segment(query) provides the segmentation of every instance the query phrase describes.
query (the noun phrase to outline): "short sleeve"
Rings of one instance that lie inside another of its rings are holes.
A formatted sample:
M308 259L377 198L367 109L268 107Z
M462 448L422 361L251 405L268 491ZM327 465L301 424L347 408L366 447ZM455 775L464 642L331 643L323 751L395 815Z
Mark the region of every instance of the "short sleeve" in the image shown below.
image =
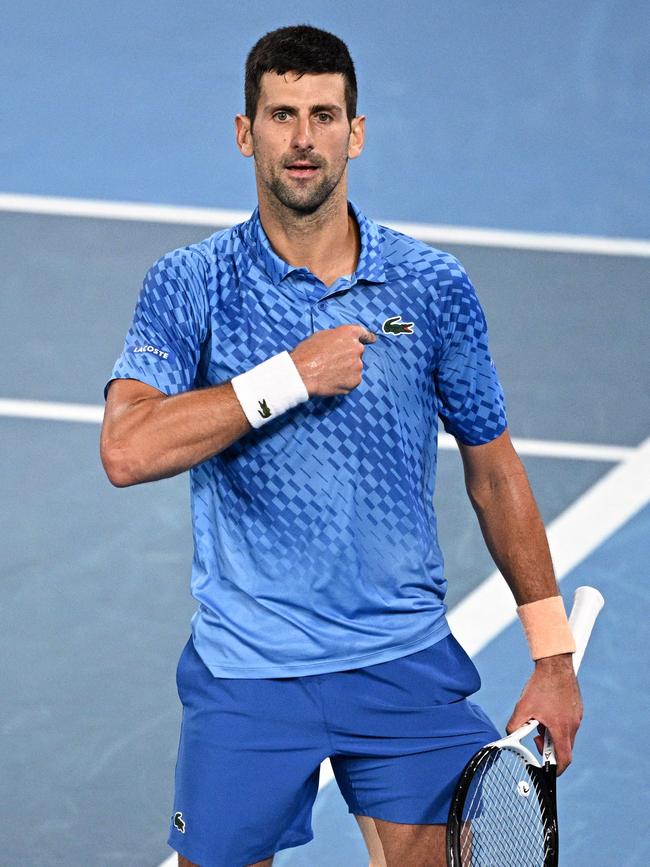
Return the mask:
M152 386L169 396L190 389L194 384L202 346L207 332L207 306L205 302L205 276L200 264L185 247L170 253L158 260L146 274L122 352L116 362L104 391L105 398L111 381L115 379L136 379Z
M507 422L504 393L489 351L486 319L471 281L458 261L450 257L448 274L439 270L441 350L434 372L434 379L438 400L438 411L446 431L466 445L479 445L493 440L507 428Z

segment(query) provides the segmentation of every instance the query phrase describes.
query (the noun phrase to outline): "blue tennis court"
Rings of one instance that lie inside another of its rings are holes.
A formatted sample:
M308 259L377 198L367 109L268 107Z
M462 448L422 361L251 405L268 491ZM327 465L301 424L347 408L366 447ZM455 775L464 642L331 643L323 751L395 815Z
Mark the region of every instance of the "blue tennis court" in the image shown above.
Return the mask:
M158 867L173 855L166 844L180 716L174 673L195 606L188 589L192 553L187 476L117 491L106 481L97 452L103 387L125 335L144 273L163 252L205 237L255 205L252 167L235 152L231 119L242 107L243 57L260 34L282 24L308 21L346 38L357 63L361 108L368 117L367 151L351 169L352 196L375 220L406 223L413 234L458 256L473 279L488 318L491 350L505 390L510 428L541 508L566 604L579 584L595 584L607 599L580 675L586 710L572 765L558 785L562 866L645 865L649 830L644 803L629 781L650 771L633 746L650 684L643 660L649 604L650 412L648 317L650 310L650 107L647 100L650 23L641 2L521 4L498 10L474 0L434 8L418 0L405 9L380 1L370 10L338 3L190 3L47 4L39 1L4 11L6 46L0 62L8 87L0 139L0 248L3 260L0 324L4 374L0 397L3 604L0 608L2 810L7 827L0 862L8 867ZM453 440L441 437L436 502L454 632L472 651L484 681L479 698L499 726L505 725L530 666L519 626L507 617L492 619L487 604L499 582L464 488L462 465ZM363 867L367 850L325 763L313 816L314 841L276 856L275 864L296 867Z

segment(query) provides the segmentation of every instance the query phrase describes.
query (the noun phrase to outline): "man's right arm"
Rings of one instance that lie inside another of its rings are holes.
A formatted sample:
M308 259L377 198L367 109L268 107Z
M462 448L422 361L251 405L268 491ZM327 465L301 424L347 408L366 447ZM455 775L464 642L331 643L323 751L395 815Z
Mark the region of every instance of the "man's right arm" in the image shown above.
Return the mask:
M249 431L251 427L230 382L169 396L149 385L134 379L116 379L109 388L101 436L100 451L104 468L111 483L120 487L171 477L200 463L220 452ZM361 325L344 325L337 328L317 332L297 345L290 354L310 396L328 396L347 393L361 382L363 352L366 344L377 339Z
M121 379L113 381L108 392L100 443L100 453L106 474L113 485L121 487L174 476L220 452L251 429L230 382L205 389L193 390L168 397L155 388L137 380Z

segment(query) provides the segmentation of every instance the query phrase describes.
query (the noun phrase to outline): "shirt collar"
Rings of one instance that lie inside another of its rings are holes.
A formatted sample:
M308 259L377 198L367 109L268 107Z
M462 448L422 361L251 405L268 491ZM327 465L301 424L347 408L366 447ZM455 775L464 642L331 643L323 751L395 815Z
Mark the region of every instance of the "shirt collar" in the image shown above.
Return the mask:
M386 283L384 264L377 224L365 217L358 207L349 201L347 206L357 221L360 232L360 255L356 270L352 276L352 283L361 280L372 283ZM246 240L253 249L264 270L274 284L278 285L287 275L301 269L288 263L275 253L262 226L259 216L259 209L256 207L245 227Z

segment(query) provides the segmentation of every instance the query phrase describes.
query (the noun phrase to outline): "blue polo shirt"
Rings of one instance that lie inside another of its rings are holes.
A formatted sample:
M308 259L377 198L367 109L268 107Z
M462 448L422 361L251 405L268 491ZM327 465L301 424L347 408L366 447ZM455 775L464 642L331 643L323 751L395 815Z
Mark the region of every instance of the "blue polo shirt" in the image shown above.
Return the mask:
M372 665L416 652L448 635L444 600L446 588L433 504L436 469L438 419L461 442L474 445L490 442L507 428L503 393L488 348L485 317L467 273L454 257L371 221L350 204L360 229L361 251L356 271L327 287L305 268L292 267L273 252L256 211L246 222L163 256L147 273L131 327L111 378L136 378L168 395L225 382L282 350L289 350L318 330L359 322L379 337L363 351L363 382L346 396L315 397L239 439L224 451L190 470L194 546L191 591L199 604L191 622L195 647L214 676L234 678L301 676Z

